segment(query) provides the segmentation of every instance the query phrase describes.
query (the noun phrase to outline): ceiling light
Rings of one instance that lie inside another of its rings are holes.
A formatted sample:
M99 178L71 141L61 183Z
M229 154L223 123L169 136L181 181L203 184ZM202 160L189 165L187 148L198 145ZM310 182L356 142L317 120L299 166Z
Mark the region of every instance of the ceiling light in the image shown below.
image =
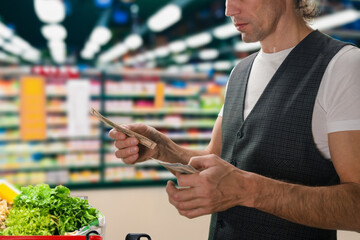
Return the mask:
M155 55L159 57L165 57L169 55L170 53L170 49L166 46L162 46L164 47L160 47L154 50Z
M182 16L182 12L181 8L177 5L173 4L168 4L157 12L151 17L149 19L147 23L150 29L155 32L160 32L166 29L174 24L180 20Z
M67 32L64 26L59 24L49 24L51 25L46 25L41 28L41 32L44 37L48 40L64 40L67 36Z
M84 51L93 52L91 53L96 53L100 51L100 46L97 44L93 42L87 42L85 46Z
M112 47L111 49L104 53L99 56L99 61L102 62L109 62L119 57L120 57L125 54L128 50L125 44L121 43L119 43Z
M90 41L96 43L100 45L104 45L111 39L112 35L111 31L106 27L102 26L97 26L92 32L90 36Z
M181 64L185 63L189 61L190 57L188 54L181 54L183 55L178 55L173 57L174 61L179 64Z
M174 42L173 42L169 44L169 48L171 52L176 53L178 53L184 51L187 47L185 41L179 40Z
M19 47L11 43L7 42L3 44L2 48L8 52L13 54L15 55L19 55L22 51L23 50Z
M235 51L240 52L246 52L255 51L261 48L260 42L248 43L242 42L244 41L239 41L235 46Z
M24 55L23 53L21 57L25 60L33 63L37 63L40 59L40 56L35 53L31 51L28 51L24 53Z
M52 40L48 42L48 45L49 49L54 50L60 50L58 49L62 50L66 48L66 45L64 41L58 40Z
M80 56L84 59L85 59L89 60L94 58L94 52L85 49L81 51Z
M58 23L63 21L65 17L65 6L62 0L34 0L35 13L42 22L49 23Z
M217 58L219 55L219 51L216 49L204 49L199 52L199 58L203 60L211 60Z
M313 24L311 24L313 28L317 29L322 30L322 31L331 29L342 26L349 23L353 22L360 18L360 13L357 11L353 9L348 9L350 10L346 10L332 14L316 18Z
M37 50L29 49L28 49L24 52L23 52L21 57L26 60L33 61L31 62L39 61L40 59L40 54Z
M226 39L231 37L236 36L240 34L239 30L238 32L237 30L233 24L234 23L228 23L226 24L225 24L215 28L213 32L214 36L219 39Z
M0 36L6 39L7 39L11 38L13 34L13 30L9 28L1 22L0 23Z
M214 63L214 69L219 71L223 71L230 70L233 66L231 62L229 61L218 61Z
M132 34L130 35L126 38L124 42L127 47L132 50L135 50L142 46L143 42L143 41L140 35L136 34Z
M211 42L212 41L212 37L210 33L205 32L187 38L186 41L187 45L192 48L197 48L205 45Z
M12 44L13 44L20 48L20 49L25 50L31 47L30 44L21 38L17 36L13 36L11 40Z

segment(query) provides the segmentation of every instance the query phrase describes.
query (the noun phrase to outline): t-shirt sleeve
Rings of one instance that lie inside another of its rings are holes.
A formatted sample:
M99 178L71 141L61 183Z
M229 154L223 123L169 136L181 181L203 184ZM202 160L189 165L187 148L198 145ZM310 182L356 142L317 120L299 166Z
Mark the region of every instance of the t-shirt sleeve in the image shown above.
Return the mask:
M331 61L326 72L328 79L329 80L325 86L324 103L324 108L327 113L326 115L327 123L327 131L328 133L341 131L360 130L360 49L353 46L347 46L341 50L341 54L333 61Z

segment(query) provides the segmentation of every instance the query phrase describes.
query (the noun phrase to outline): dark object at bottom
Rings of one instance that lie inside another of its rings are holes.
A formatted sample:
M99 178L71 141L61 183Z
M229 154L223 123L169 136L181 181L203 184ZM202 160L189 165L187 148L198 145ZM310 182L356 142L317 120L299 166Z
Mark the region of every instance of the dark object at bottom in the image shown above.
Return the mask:
M151 237L149 235L142 233L129 233L126 237L126 239L124 240L139 240L143 237L145 237L149 240L151 240Z

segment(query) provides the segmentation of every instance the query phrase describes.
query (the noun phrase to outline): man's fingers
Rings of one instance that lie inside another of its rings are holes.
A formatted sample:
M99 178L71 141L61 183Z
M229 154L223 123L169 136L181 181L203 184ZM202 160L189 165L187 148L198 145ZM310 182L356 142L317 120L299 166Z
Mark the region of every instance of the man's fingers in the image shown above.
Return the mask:
M119 149L135 147L137 144L138 146L139 140L136 138L134 137L130 137L124 140L116 140L114 144L115 144L115 147Z
M209 209L203 208L195 208L197 209L185 210L180 210L178 211L180 215L184 216L190 219L205 215L212 213L207 210Z
M121 158L125 164L133 164L138 160L139 154L136 154L125 157L118 156L116 152L115 153L115 154L117 158Z
M108 135L109 135L110 138L116 140L122 140L126 139L127 136L123 133L122 132L118 132L117 130L113 128L113 129L110 130Z

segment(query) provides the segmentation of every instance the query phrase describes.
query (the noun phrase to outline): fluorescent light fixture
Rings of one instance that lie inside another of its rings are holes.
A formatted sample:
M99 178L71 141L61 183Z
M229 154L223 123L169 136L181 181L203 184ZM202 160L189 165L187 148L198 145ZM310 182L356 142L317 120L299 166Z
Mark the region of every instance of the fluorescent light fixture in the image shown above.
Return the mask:
M173 42L169 44L169 48L171 52L176 53L182 52L182 51L186 50L187 47L185 41L179 40L174 42Z
M228 61L218 61L214 63L214 69L216 70L223 71L230 70L233 66L232 62Z
M111 31L106 27L102 26L97 26L92 32L90 36L90 41L96 43L100 45L104 45L111 39L112 35Z
M123 55L128 52L128 49L125 44L121 43L119 43L112 47L111 49L104 53L99 56L99 61L102 62L109 62L117 58L122 56Z
M128 36L124 41L124 43L129 49L134 50L135 50L142 46L143 42L142 38L141 37L139 34L132 34Z
M176 63L180 64L187 63L189 61L190 57L188 54L182 54L180 55L174 56L173 59Z
M63 21L65 17L65 6L62 0L34 0L35 13L42 22L49 23L58 23Z
M156 32L160 32L166 29L174 24L180 20L182 16L182 11L180 7L178 5L174 4L168 4L157 12L151 17L149 19L147 23L149 28L153 31Z
M154 50L155 55L158 57L165 57L169 55L170 53L170 49L166 46L162 46L164 47L160 47Z
M234 23L229 23L225 24L215 28L213 32L213 34L216 38L221 39L226 39L231 37L236 36L240 34L239 30L238 32L237 30L233 24Z
M204 49L199 52L199 58L203 60L209 60L216 59L219 55L219 51L216 49Z
M193 36L187 38L186 41L187 45L192 48L197 48L206 45L212 41L212 37L210 33L206 32L198 34L197 34Z
M155 53L153 52L155 51L149 51L144 54L147 60L154 60L156 57Z
M6 39L8 39L12 37L13 35L13 30L9 28L1 22L0 23L0 37L2 37Z
M80 56L84 59L85 59L89 60L94 58L94 52L85 49L81 51Z
M212 69L213 68L213 64L209 62L203 62L205 63L201 63L197 65L197 69L201 71L208 71Z
M24 50L31 48L30 44L18 36L13 36L11 40L12 44L15 45L21 49Z
M52 50L51 53L51 55L54 61L59 64L63 64L65 62L66 58L66 52L59 50Z
M15 64L19 62L18 58L14 57L15 56L10 56L6 54L5 53L0 51L0 61L2 62L13 63Z
M66 45L64 41L58 40L52 40L48 42L48 46L50 50L61 50L61 51L65 49L66 47Z
M66 58L66 45L64 41L58 40L52 40L48 42L48 46L50 50L51 55L53 59L56 63L61 64L65 62Z
M260 42L248 43L242 42L244 41L239 41L235 46L235 51L240 52L246 52L255 51L261 48Z
M23 52L21 57L26 60L30 62L33 62L34 63L39 61L40 59L40 53L36 50L30 49L28 49L24 52Z
M64 40L67 36L67 32L64 26L59 24L49 24L51 25L46 25L41 28L41 32L44 37L48 40Z
M315 19L313 24L310 24L313 28L318 29L323 31L326 30L332 29L355 21L360 18L360 12L353 9L350 9L342 11L336 13L327 15L325 16L319 17Z
M85 46L85 49L83 50L90 52L95 53L99 52L100 48L101 47L97 44L93 42L87 42Z
M3 44L2 48L8 52L14 54L14 55L18 55L21 54L22 50L21 48L11 43L7 42Z

